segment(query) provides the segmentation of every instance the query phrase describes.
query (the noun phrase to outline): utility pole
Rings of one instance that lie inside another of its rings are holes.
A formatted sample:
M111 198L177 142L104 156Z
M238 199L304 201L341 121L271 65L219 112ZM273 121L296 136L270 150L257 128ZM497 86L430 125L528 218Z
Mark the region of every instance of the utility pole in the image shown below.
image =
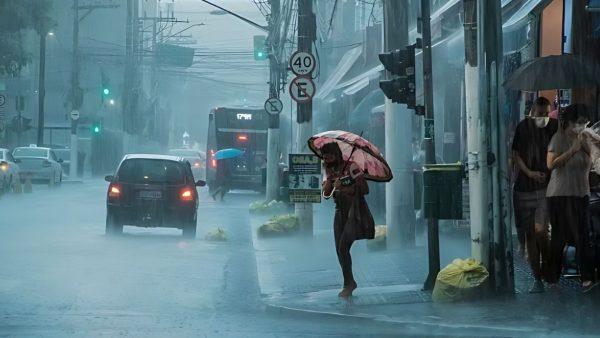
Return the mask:
M316 31L316 20L312 8L312 4L313 0L298 0L298 51L303 52L312 53L312 44L315 39ZM312 135L312 101L297 104L297 121L298 125L297 142L297 153L311 153L308 147L307 141ZM312 236L313 232L313 207L311 203L295 203L295 213L299 220L300 228L305 235Z
M38 87L38 119L37 140L37 144L40 145L44 144L44 116L45 88L45 65L46 51L47 33L46 29L39 32L40 38L39 62Z
M266 191L266 201L269 202L277 199L279 187L279 161L280 121L279 114L269 114L269 119L267 153ZM279 54L279 25L278 27L280 11L280 0L270 0L271 13L268 21L269 29L268 39L269 61L270 72L269 89L269 98L279 98L280 66Z
M488 229L489 221L488 217L489 199L488 189L489 187L487 158L489 146L487 137L489 120L485 118L485 92L486 94L484 47L483 49L485 20L484 13L485 2L478 0L464 0L465 22L465 91L467 122L467 137L470 215L471 235L471 256L480 261L489 269L489 233Z
M388 244L392 247L410 248L415 246L415 229L414 194L411 137L412 139L412 120L413 112L406 107L397 103L393 103L391 99L385 98L385 139L386 159L392 169L394 179L386 185L386 223L388 227ZM384 0L384 52L406 49L408 45L408 17L409 1ZM388 71L387 78L392 79Z
M73 26L72 59L71 94L71 110L78 110L81 106L83 98L83 93L79 84L79 58L78 53L79 31L79 0L73 0ZM78 138L77 134L78 120L74 119L71 119L71 138L70 142L71 146L69 173L71 180L77 176L78 168Z
M501 5L499 0L465 0L464 6L465 14L465 54L466 58L465 73L467 124L468 161L470 201L471 245L472 257L481 261L491 273L491 284L494 289L501 292L512 292L514 288L514 271L512 257L512 236L508 222L509 191L508 172L508 152L505 148L508 138L505 125L500 116L500 91L502 63Z
M425 164L436 164L435 147L435 135L434 112L433 89L432 66L431 36L430 15L431 0L421 0L422 41L423 69L424 103L425 112L424 121L425 133L424 137L425 153ZM435 281L440 270L439 230L438 219L432 218L428 218L427 222L428 226L428 241L429 271L427 279L424 285L424 290L432 290L435 284Z

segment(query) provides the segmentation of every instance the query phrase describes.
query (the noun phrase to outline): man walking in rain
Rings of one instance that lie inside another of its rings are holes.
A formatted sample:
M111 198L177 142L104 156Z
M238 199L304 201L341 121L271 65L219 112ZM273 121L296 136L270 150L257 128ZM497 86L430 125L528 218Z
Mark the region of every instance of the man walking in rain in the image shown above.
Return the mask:
M543 277L548 264L549 254L548 225L548 217L546 197L546 191L549 180L549 171L546 164L546 156L549 143L558 128L558 121L549 118L550 106L549 100L543 97L538 97L531 108L530 115L519 123L516 129L512 145L513 157L518 173L514 187L513 198L516 225L521 252L527 251L528 258L535 280L529 291L531 293L538 293L544 291Z
M353 291L357 288L357 284L353 277L350 250L354 240L370 237L369 233L365 235L362 230L365 224L357 224L357 221L363 223L374 223L363 196L369 193L369 187L360 169L352 162L343 161L342 153L337 143L328 143L321 148L326 175L323 185L323 193L326 198L333 196L336 207L334 222L334 235L337 254L342 271L344 280L343 288L338 297L347 298L352 296Z

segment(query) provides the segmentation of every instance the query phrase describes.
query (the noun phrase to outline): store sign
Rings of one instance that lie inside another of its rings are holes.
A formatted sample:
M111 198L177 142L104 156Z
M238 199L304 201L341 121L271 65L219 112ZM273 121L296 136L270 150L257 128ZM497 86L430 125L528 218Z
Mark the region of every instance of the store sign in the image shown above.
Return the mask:
M313 154L289 154L289 194L290 202L295 203L321 203L321 162L320 158Z

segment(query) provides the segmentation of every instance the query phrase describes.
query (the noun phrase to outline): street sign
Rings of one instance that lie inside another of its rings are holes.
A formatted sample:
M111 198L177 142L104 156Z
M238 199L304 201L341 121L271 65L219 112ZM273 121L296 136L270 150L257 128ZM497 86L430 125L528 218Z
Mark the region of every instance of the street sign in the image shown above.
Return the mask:
M289 154L289 194L290 202L295 203L321 203L321 161L319 157L313 154Z
M78 120L80 117L80 112L77 110L72 110L70 114L71 119L74 120Z
M316 62L314 57L311 53L296 51L290 59L290 67L295 75L305 75L309 74L313 72L316 66Z
M270 98L265 101L264 107L267 113L271 115L277 115L281 113L283 109L283 104L281 100L273 97L274 98Z
M289 89L292 99L298 103L304 103L310 101L314 95L316 90L314 82L308 77L302 76L298 76L291 81Z
M0 94L0 107L4 107L4 106L6 103L6 96L2 94Z

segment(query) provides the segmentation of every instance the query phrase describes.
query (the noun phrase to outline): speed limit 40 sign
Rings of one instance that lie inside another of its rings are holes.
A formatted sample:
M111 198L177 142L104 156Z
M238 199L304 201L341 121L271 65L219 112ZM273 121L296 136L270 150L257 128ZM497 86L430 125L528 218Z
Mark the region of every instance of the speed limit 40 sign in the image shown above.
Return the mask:
M316 66L316 62L314 57L311 53L296 51L290 59L290 67L294 74L301 76L309 74L313 72Z

